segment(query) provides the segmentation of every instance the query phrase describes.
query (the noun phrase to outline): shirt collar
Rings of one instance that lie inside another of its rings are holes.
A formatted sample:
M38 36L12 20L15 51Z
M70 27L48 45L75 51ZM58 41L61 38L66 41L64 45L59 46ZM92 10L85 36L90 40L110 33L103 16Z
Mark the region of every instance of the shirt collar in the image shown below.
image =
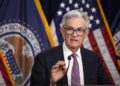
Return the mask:
M72 52L66 45L64 41L63 43L63 53L65 58L71 55L72 53ZM80 48L79 48L76 53L78 56L79 57L81 57L80 50Z

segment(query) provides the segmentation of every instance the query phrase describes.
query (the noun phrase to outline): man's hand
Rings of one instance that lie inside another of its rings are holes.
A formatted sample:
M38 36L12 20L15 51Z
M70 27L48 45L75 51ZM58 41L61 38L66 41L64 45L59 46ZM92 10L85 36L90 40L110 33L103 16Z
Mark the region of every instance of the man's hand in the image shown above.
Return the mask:
M54 83L56 83L58 81L66 74L67 70L66 65L65 67L65 62L63 61L59 61L54 65L52 66L51 73L51 79L50 80L51 84Z

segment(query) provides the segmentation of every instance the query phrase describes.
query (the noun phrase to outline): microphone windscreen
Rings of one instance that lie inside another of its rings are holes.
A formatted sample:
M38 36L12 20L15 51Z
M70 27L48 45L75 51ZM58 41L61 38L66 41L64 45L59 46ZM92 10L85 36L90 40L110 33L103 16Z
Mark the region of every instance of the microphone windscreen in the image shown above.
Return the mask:
M68 56L68 60L71 60L71 56Z

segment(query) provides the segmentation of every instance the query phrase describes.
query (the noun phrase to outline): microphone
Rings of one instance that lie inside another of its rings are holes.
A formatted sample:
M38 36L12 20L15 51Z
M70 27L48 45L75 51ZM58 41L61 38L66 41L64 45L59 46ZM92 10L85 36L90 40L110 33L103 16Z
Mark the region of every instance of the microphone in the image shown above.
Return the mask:
M67 72L66 72L67 74L70 64L71 56L72 55L68 56L68 62L69 60L68 65Z
M70 65L71 56L72 55L68 56L68 62L69 60L67 69L66 73L67 73ZM62 68L63 72L64 70L65 69L61 67L63 66L58 66L61 68Z

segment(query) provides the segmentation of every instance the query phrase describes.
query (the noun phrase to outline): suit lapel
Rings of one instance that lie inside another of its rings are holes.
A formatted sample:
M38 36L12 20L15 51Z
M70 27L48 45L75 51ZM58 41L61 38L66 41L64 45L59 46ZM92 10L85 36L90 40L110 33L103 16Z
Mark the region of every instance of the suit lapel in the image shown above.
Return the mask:
M64 58L62 45L61 44L58 48L58 52L56 54L57 57L58 55L57 59L59 60L63 60L64 62ZM64 86L62 85L68 85L67 74L62 78L62 79L58 81L57 86L62 86L60 85Z
M89 84L89 78L90 74L89 76L89 71L92 69L88 68L90 65L91 64L88 64L89 57L86 52L84 48L81 48L81 54L83 65L84 78L84 83L85 85Z

